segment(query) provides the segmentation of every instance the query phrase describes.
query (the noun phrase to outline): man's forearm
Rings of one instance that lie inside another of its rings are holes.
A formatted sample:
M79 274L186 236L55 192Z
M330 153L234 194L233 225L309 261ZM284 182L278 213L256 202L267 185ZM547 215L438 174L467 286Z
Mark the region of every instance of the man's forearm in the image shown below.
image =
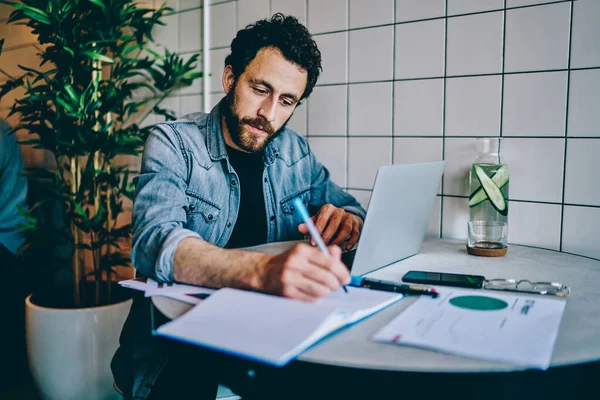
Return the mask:
M233 249L224 249L197 238L186 238L179 243L175 252L174 261L174 279L179 282L210 287L231 287L255 290L264 290L264 266L269 255L262 253Z

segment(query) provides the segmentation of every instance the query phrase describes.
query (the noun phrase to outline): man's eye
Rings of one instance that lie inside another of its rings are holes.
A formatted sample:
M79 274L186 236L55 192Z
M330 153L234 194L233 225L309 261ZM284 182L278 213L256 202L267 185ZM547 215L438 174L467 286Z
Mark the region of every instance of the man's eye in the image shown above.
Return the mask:
M254 88L254 91L259 94L266 94L267 92L267 91L262 89L256 88Z

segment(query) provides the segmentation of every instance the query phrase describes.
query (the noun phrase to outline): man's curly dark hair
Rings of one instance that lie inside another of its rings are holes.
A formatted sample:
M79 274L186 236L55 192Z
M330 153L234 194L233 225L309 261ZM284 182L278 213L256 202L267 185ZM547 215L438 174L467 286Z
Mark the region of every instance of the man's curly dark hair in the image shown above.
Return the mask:
M299 22L297 18L276 13L269 19L260 20L238 31L231 44L231 53L225 58L225 66L231 65L233 73L236 79L244 72L247 66L256 56L260 49L269 47L278 48L286 59L298 65L307 71L307 84L301 99L307 98L311 93L322 70L321 63L321 54L315 42L306 27Z

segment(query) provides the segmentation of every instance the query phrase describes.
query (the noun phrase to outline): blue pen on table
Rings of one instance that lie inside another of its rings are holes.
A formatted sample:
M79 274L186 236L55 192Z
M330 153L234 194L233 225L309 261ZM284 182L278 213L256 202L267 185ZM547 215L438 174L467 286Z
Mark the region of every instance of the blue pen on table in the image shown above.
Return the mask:
M325 254L329 254L326 246L322 239L321 235L318 231L312 220L309 215L307 210L300 197L296 197L292 202L297 211L298 211L304 222L307 226L312 238L315 242L321 251ZM346 286L342 285L343 290L348 293Z
M439 293L434 288L420 285L409 285L386 281L370 279L359 276L351 276L350 286L361 287L376 290L388 291L410 295L412 294L417 295L429 295L433 297L438 297Z

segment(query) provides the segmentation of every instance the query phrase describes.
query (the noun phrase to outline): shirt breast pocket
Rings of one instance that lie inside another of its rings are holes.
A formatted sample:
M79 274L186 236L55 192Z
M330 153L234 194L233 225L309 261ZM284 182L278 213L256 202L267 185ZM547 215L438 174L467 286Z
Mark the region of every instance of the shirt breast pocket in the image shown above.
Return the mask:
M213 202L201 196L197 193L186 189L186 192L188 203L184 208L186 212L187 222L185 228L189 229L196 232L204 239L211 242L212 237L215 236L215 227L219 226L218 222L220 218L220 208Z
M294 199L299 197L302 201L305 206L307 206L309 202L310 198L310 188L305 188L283 198L280 203L283 214L287 217L295 214L298 215L298 218L301 218L294 206L293 201Z

